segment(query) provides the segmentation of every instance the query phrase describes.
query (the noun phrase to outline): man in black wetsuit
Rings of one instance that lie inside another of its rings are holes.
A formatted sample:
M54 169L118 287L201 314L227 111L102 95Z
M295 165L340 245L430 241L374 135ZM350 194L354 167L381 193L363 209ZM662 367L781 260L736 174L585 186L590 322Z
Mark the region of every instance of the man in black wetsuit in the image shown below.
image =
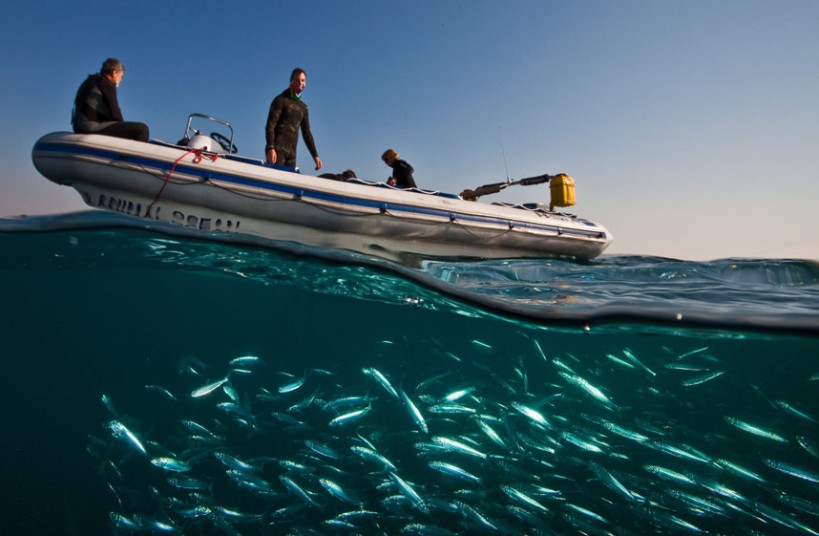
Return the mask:
M301 99L301 94L306 84L306 74L304 70L297 68L292 71L289 87L276 97L271 104L266 125L266 145L265 154L267 162L290 167L296 167L296 151L299 129L301 129L303 139L316 165L315 169L319 170L322 166L322 162L318 155L310 128L309 120L308 107Z
M118 102L117 93L117 88L121 82L124 72L124 65L116 58L107 58L103 64L100 73L90 75L80 86L76 95L72 117L72 124L75 133L91 133L100 134L146 142L149 138L149 130L147 125L143 123L124 121Z
M397 152L393 149L389 149L382 154L382 160L393 170L392 175L387 181L388 184L403 188L417 188L413 175L414 170L410 164L403 160L400 160Z

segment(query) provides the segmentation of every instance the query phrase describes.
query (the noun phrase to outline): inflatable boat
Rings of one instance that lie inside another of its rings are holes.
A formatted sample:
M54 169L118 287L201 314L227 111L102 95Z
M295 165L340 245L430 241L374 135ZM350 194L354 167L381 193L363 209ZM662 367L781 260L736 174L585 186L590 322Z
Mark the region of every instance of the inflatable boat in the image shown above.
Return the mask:
M46 178L58 184L75 188L89 206L145 219L173 223L211 233L243 233L267 239L291 241L314 246L341 248L391 258L412 254L424 257L475 258L479 259L568 256L587 259L599 255L612 241L611 233L597 223L538 204L515 205L480 202L478 198L513 184L550 183L553 204L556 191L564 192L558 204L572 204L573 184L569 176L542 176L487 185L457 195L418 189L403 189L376 182L317 177L236 154L231 124L202 114L190 114L183 138L177 144L158 141L140 142L101 135L58 132L45 135L36 142L32 155L34 166ZM194 121L216 122L221 132L204 133L192 127Z

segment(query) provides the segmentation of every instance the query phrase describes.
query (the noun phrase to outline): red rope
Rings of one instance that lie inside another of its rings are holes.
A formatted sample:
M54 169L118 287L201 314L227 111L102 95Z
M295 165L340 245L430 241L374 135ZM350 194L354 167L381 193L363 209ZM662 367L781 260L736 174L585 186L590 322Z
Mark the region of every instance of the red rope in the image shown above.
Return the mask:
M160 198L162 194L177 166L182 160L186 156L193 153L195 156L192 162L196 164L200 163L203 157L215 162L219 156L215 154L206 154L200 149L191 149L179 157L174 163L164 181L162 186L151 203L148 206L146 212L146 217L150 215L151 208Z

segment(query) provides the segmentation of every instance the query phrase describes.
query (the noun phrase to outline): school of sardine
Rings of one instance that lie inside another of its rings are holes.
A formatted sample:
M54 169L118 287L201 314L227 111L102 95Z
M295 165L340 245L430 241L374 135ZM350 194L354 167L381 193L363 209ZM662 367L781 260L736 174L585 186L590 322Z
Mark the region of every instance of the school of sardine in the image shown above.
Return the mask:
M530 354L509 356L485 342L472 340L475 355L443 353L421 366L389 355L390 341L384 341L367 366L283 370L268 359L248 354L208 366L190 359L180 368L187 390L178 392L155 384L145 386L145 396L167 410L147 416L108 393L101 397L109 416L89 438L88 450L111 498L110 526L114 534L381 534L434 535L467 534L819 534L819 400L807 376L804 385L761 388L750 383L705 346L675 354L666 347L657 355L638 355L629 349L597 356L550 355L546 341L529 340Z

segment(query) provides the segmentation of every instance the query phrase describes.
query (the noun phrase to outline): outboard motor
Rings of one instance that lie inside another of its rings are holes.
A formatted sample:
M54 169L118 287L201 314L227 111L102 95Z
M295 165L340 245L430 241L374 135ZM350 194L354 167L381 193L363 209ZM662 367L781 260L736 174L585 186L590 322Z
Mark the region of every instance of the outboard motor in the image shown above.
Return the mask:
M201 133L197 133L187 142L187 147L191 149L196 149L219 154L225 154L226 152L224 148L211 137Z
M183 139L179 144L184 145L191 149L201 150L221 155L230 153L231 154L238 152L233 142L233 128L228 122L201 114L194 113L189 115ZM209 136L192 127L191 124L194 118L218 123L226 127L229 131L229 138L218 132L212 132Z

